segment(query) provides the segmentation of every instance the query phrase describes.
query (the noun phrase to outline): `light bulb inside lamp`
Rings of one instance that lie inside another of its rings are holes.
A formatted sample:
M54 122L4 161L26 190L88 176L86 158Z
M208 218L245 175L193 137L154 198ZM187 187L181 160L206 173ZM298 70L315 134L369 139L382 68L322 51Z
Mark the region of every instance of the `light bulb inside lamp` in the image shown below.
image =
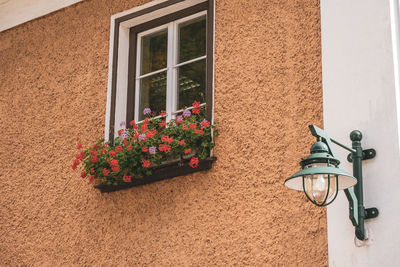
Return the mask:
M336 180L334 175L330 176L326 174L316 174L312 175L307 175L303 178L304 180L304 190L307 195L314 201L318 204L322 204L330 199L335 193L337 189ZM324 165L326 166L326 164L311 164L305 167L307 168L314 167ZM329 185L329 193L328 190L328 183ZM329 195L326 197L327 193Z

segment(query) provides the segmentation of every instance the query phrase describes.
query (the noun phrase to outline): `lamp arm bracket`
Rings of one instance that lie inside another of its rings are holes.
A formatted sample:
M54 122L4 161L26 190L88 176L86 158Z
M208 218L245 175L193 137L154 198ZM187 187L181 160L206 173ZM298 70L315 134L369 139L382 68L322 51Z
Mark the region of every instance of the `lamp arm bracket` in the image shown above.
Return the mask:
M364 160L371 159L375 157L376 155L376 150L374 149L365 149L367 150L362 150L362 155L363 153L362 160ZM353 162L352 155L352 153L351 153L349 154L348 154L347 158L348 162Z
M359 222L358 217L359 214L358 209L358 200L355 194L354 189L353 187L349 188L344 190L344 191L349 203L349 218L354 226L358 226Z
M325 131L314 125L309 125L309 128L313 136L323 138L329 149L332 156L336 157L336 154L332 144L333 143L351 152L352 153L356 153L356 150L353 149L348 147L337 141L331 138L330 137Z

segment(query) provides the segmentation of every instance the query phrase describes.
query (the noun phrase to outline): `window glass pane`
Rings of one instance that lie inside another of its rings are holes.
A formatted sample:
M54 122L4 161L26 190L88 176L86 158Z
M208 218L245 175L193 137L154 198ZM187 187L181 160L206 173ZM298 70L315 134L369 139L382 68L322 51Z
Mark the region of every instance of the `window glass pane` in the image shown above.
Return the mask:
M142 37L141 42L141 69L140 74L142 75L148 73L167 67L167 29L162 30Z
M181 66L178 70L178 92L179 96L178 101L178 109L191 106L194 100L199 101L202 103L205 102L206 82L206 59L201 60Z
M183 62L202 56L206 55L206 16L204 16L179 24L179 55L178 59L179 63Z
M159 73L140 79L140 90L139 113L139 120L144 120L143 110L146 108L150 108L152 112L155 112L157 116L161 110L166 110L166 79L167 75L166 71Z

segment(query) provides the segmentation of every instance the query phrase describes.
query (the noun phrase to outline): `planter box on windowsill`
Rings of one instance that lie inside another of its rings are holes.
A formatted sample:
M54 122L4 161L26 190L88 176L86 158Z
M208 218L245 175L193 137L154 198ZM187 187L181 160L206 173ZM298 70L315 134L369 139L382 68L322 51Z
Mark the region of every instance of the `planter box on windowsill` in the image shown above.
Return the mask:
M141 179L132 179L132 183L127 183L116 185L105 185L103 184L95 185L94 188L99 189L101 193L117 191L133 187L156 182L161 180L168 179L189 174L200 171L208 170L211 169L213 162L215 162L217 158L215 157L210 157L203 160L199 160L199 165L197 168L193 168L188 165L190 159L183 160L183 162L179 161L165 164L152 168L152 175L144 177Z

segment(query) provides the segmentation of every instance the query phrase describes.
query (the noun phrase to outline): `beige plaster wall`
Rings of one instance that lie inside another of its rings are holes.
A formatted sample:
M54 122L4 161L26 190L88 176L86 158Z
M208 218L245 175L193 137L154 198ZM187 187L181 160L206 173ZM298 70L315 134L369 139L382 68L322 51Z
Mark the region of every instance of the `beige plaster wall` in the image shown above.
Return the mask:
M103 136L106 96L110 15L144 3L139 0L88 0L1 33L0 34L0 160L0 265L71 266L75 265L204 266L220 265L279 266L327 266L326 210L311 206L302 194L286 189L283 185L284 178L297 170L300 157L305 156L313 139L306 128L309 123L322 124L320 17L318 0L248 0L216 0L215 11L215 120L219 122L221 136L217 139L215 153L218 159L212 170L109 194L101 194L70 169L75 152L75 136L81 136L84 144L90 144L96 136Z

